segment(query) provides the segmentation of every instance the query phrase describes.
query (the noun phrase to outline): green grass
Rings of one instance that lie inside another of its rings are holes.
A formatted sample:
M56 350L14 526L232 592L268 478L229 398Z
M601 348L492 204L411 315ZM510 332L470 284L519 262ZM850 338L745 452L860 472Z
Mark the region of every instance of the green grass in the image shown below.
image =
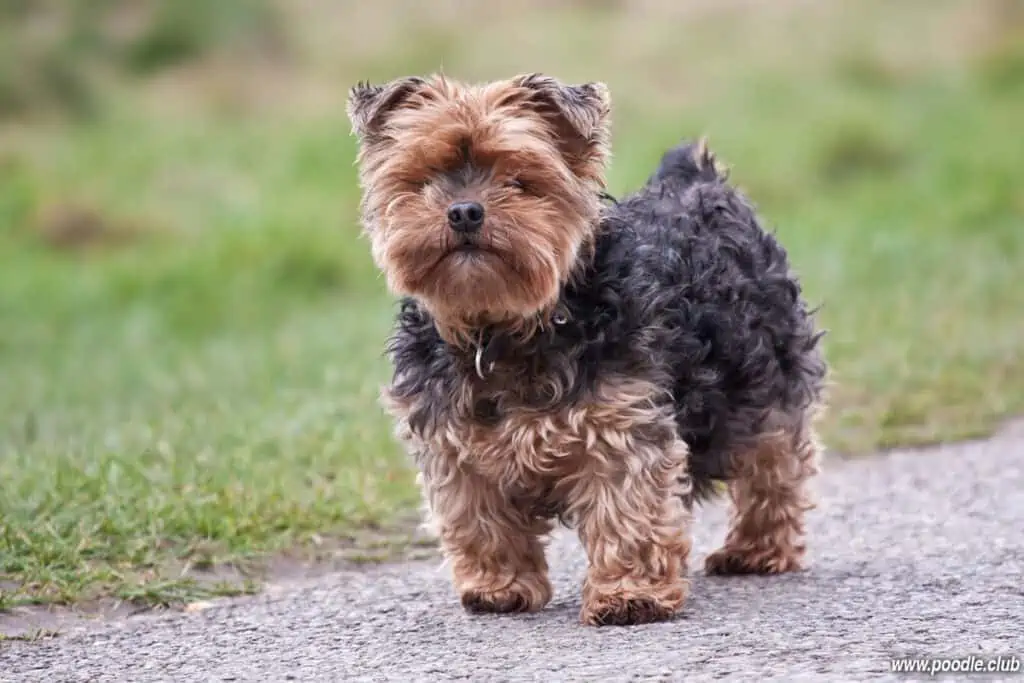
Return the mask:
M31 602L73 602L107 596L156 605L255 588L205 571L226 564L245 566L277 551L359 542L360 529L400 529L417 502L412 474L375 399L389 371L380 352L394 308L357 232L353 144L337 98L334 113L281 117L276 109L239 116L215 91L213 114L164 114L132 87L106 102L95 118L73 125L34 123L0 132L0 608ZM872 3L847 44L822 40L812 58L784 49L796 29L775 29L785 40L764 39L736 52L754 28L726 40L714 16L682 44L656 22L632 20L651 40L606 54L595 49L618 22L577 9L556 14L529 60L467 43L455 51L437 26L394 58L384 46L327 70L340 94L351 80L435 69L480 78L539 68L572 78L602 77L616 96L615 156L610 189L618 195L647 177L665 146L704 132L787 245L811 301L819 304L836 385L823 433L830 448L849 453L983 434L1005 417L1024 411L1024 172L1020 114L1024 107L1024 49L1015 37L948 60L902 59L879 47L855 50L880 17L906 30L933 7L956 8L946 0L886 10ZM634 75L650 56L679 67L682 97L660 85L673 71ZM88 224L87 249L47 241Z

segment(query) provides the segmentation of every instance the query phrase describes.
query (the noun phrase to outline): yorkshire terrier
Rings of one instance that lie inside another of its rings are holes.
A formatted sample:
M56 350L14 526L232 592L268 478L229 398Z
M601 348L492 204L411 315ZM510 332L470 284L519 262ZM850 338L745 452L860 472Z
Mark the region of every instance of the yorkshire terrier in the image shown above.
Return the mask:
M819 447L814 425L823 400L827 370L816 327L784 248L762 226L751 203L729 180L702 141L671 148L643 187L617 203L604 192L610 137L610 97L603 83L568 85L546 75L532 74L484 84L464 84L442 76L402 78L380 86L360 83L349 91L348 115L357 138L363 228L391 291L402 300L387 350L395 371L383 397L418 467L427 517L437 532L463 606L471 612L537 612L553 597L543 543L557 521L576 529L589 559L580 617L586 625L636 624L669 619L681 609L688 593L691 509L722 489L733 503L730 527L723 546L704 560L708 574L777 574L803 568L804 514L814 506L807 484L818 469Z

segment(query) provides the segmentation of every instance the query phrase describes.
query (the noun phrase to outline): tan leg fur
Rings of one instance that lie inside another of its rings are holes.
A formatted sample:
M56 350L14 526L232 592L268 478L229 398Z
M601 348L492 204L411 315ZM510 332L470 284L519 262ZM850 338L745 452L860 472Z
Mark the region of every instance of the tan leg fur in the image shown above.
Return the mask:
M706 558L705 568L708 574L777 574L802 569L806 547L804 541L804 514L815 507L807 489L808 479L818 472L819 445L811 429L804 428L794 433L781 431L764 436L754 449L736 455L734 459L735 473L728 487L733 509L730 526L724 546Z

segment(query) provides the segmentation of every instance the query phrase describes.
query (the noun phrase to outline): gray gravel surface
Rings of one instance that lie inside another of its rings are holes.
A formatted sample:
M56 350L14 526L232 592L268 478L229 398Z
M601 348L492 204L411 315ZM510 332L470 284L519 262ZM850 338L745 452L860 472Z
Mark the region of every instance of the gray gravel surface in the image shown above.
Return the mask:
M867 680L909 677L889 673L891 656L1024 656L1024 425L1017 425L986 441L852 460L829 458L817 485L821 507L810 517L811 562L808 572L777 578L708 578L700 572L700 560L723 538L725 506L706 507L697 517L692 596L683 616L670 623L638 627L587 628L576 622L585 559L572 534L556 535L549 550L557 596L543 613L526 616L470 616L462 612L451 590L446 570L433 561L329 575L307 584L272 587L259 597L219 604L195 613L133 618L69 632L48 641L0 643L0 681L402 681L465 680L495 681L700 680Z

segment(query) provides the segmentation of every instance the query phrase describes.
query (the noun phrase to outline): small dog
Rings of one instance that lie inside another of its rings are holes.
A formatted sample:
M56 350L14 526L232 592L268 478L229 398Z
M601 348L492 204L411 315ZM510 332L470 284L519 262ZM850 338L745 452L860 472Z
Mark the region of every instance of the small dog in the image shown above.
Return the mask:
M638 624L671 618L686 601L691 509L726 481L734 509L725 545L705 560L708 574L779 573L800 569L805 551L803 514L813 506L806 485L817 469L819 447L813 427L823 396L827 368L813 320L783 249L761 226L750 203L730 185L703 143L672 148L643 188L617 204L603 192L610 136L610 98L604 84L567 85L545 75L532 74L475 86L437 76L404 78L379 86L361 83L349 91L348 115L359 142L362 222L376 262L402 304L388 351L395 373L383 396L417 464L429 521L433 521L464 608L474 612L537 611L552 598L543 541L556 520L576 528L589 559L580 619L587 624Z

